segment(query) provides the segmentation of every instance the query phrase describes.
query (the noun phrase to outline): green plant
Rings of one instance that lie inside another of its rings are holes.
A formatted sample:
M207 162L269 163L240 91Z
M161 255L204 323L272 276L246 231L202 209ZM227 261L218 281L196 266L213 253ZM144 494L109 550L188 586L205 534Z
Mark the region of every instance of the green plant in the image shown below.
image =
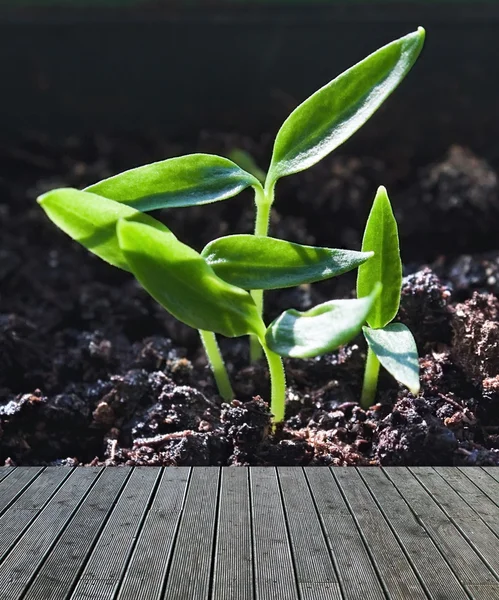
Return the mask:
M249 334L251 338L251 356L254 361L264 351L269 365L272 389L271 408L278 423L284 416L285 381L281 358L271 348L285 346L287 316L268 333L263 321L263 291L319 281L358 267L372 254L305 246L268 237L269 218L276 184L280 178L303 170L313 165L349 138L375 111L397 86L415 62L424 42L424 29L420 29L381 48L319 90L298 107L283 124L276 137L270 167L262 185L263 173L245 156L238 156L257 177L228 159L208 154L195 154L178 157L132 169L89 186L83 191L67 189L54 190L38 199L48 216L63 230L90 250L113 265L131 272L148 292L179 320L198 329L222 397L229 400L233 394L215 334L231 337ZM166 226L143 213L156 209L203 205L228 199L250 186L255 192L256 214L254 236L228 236L212 242L200 254L178 240ZM331 350L346 342L366 320L365 314L379 293L377 288L367 298L329 303L315 308L314 318L346 314L349 326L323 346ZM319 340L323 337L315 328Z
M247 172L228 159L204 154L183 156L133 169L90 186L85 190L129 205L141 211L163 208L193 206L229 199L248 187L252 187L255 194L256 213L254 234L263 237L268 235L270 211L273 204L276 184L280 178L302 171L314 165L344 142L367 121L399 84L414 64L424 44L425 32L421 28L379 49L325 85L296 108L285 121L276 135L270 166L266 175L260 169L256 170L257 177ZM233 157L255 173L254 163L246 153L239 152ZM261 357L261 350L257 336L251 338L251 360ZM263 290L251 290L259 312L263 315ZM265 175L264 184L258 180Z
M233 397L232 389L214 334L232 337L253 334L260 341L268 362L271 379L271 409L277 423L284 419L285 389L285 377L281 358L268 347L265 340L266 327L251 295L242 288L274 289L327 279L357 267L372 256L372 252L366 253L305 246L271 238L260 239L250 235L227 236L211 242L200 254L182 242L161 222L125 204L88 192L64 188L48 192L39 198L39 203L53 222L72 238L109 263L132 273L147 292L177 319L199 331L221 395L225 400Z
M374 256L358 267L357 300L335 300L321 304L305 312L287 310L268 326L266 334L267 346L281 356L303 358L310 358L321 355L349 341L362 330L368 345L368 351L361 400L361 405L366 409L374 402L380 364L397 380L408 387L413 394L419 394L419 372L417 348L413 337L408 328L400 323L391 323L399 309L402 280L402 266L400 257L397 227L385 187L380 187L376 195L365 230L362 247L362 252L373 252Z
M412 335L406 326L400 323L391 323L397 314L399 309L402 281L402 265L400 255L397 225L385 187L380 187L376 195L365 229L362 246L362 251L372 251L376 254L368 263L358 268L357 289L358 297L368 296L380 281L384 292L378 296L373 305L366 320L369 325L362 328L367 342L368 348L361 400L361 405L366 408L373 404L376 392L380 363L398 381L409 388L412 393L418 395L420 386L417 346Z

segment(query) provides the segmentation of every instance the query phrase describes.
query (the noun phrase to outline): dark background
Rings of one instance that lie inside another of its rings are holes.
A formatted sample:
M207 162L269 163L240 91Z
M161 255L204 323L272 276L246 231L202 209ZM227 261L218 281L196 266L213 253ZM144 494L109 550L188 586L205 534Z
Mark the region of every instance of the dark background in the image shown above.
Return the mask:
M495 163L499 156L498 82L499 48L498 42L499 2L401 2L343 1L301 2L297 1L157 2L133 0L122 2L4 0L0 7L0 79L2 83L0 135L3 139L38 130L57 135L92 132L151 130L173 138L194 136L202 129L232 130L253 135L266 131L273 133L292 109L320 86L374 50L421 25L427 29L426 46L417 64L399 89L347 145L345 150L389 158L402 152L416 159L431 160L443 154L451 143L461 143Z

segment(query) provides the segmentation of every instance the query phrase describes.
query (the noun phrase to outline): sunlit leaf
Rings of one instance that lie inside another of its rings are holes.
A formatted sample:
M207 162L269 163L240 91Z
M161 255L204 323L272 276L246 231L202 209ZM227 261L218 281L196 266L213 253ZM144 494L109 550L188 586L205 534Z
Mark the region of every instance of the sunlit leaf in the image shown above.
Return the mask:
M202 251L202 255L214 270L218 276L231 284L248 290L285 288L324 280L341 274L356 268L370 258L373 254L345 250L308 246L273 238L249 235L233 235L220 238L208 244Z
M398 311L402 284L402 266L400 255L397 225L385 187L379 187L365 229L362 246L363 252L374 251L374 257L359 267L357 282L357 297L363 297L369 295L377 282L381 282L383 286L383 291L376 301L367 321L371 327L377 329L383 327L393 320Z
M301 358L310 358L321 355L336 349L342 345L347 343L359 333L374 302L380 291L381 286L377 286L370 296L365 298L348 300L334 300L319 305L305 312L301 312L293 309L285 311L268 327L266 335L266 342L273 351L282 356Z
M148 211L154 209L202 205L231 198L249 186L261 187L257 179L226 158L207 154L191 154L153 163L126 171L92 185L85 190L131 206L140 211Z
M380 329L372 329L368 327L363 327L364 335L369 345L381 364L395 379L408 388L414 395L418 394L420 389L418 355L416 344L411 332L405 325L398 323L392 323Z
M251 333L262 335L264 327L255 305L249 293L220 279L202 257L197 252L174 237L146 224L132 220L120 220L117 226L119 244L131 271L149 294L177 319L194 328L222 334L228 337L235 337Z
M110 264L125 270L129 270L127 263L119 246L116 234L116 225L119 219L141 215L136 210L125 205L91 193L69 188L61 188L49 192L39 197L38 201L48 216L56 225L73 239ZM166 232L170 231L159 222L146 215L142 215L142 219L146 222L153 223Z
M276 137L271 164L267 179L267 186L271 186L277 179L303 170L315 164L345 141L364 124L401 82L415 62L423 46L425 34L423 28L420 29L381 48L343 73L312 95L293 111L283 124Z

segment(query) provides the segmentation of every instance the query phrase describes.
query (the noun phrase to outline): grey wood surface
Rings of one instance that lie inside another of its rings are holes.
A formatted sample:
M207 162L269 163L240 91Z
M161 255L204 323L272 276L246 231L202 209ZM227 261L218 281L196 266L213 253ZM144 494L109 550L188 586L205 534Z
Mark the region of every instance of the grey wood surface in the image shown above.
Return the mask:
M403 468L252 467L106 468L0 468L0 600L415 600L499 600L499 470L475 468Z

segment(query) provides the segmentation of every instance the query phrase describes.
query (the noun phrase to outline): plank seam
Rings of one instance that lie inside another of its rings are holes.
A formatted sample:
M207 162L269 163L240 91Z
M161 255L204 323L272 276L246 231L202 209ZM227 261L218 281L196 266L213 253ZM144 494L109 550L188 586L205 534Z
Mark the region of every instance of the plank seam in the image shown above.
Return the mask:
M221 473L222 475L221 467L218 467L218 478L217 495L215 511L214 522L215 525L212 537L212 547L211 551L210 572L209 582L208 589L208 599L211 599L213 594L214 580L215 554L217 548L218 534L218 529L220 513L221 482Z
M435 473L440 477L441 477L445 484L449 486L461 499L473 512L479 520L480 520L484 523L494 536L494 537L499 538L498 534L493 530L490 526L476 510L454 486L446 480L444 476L436 469L434 468ZM481 494L487 498L489 498L487 494L484 492L477 486L466 476L466 479L468 479L478 491ZM495 502L492 503L495 505Z
M434 540L433 537L426 528L422 520L414 511L410 504L410 503L399 489L394 481L389 476L384 467L381 467L382 471L395 488L406 504L416 520L418 524L422 527L450 570L454 575L460 585L471 600L474 600L467 588L467 584L464 584L458 576L453 568L451 563L447 558L445 554ZM439 504L435 500L421 484L411 471L409 471L416 481L424 490L432 501L436 503L438 507L442 510ZM451 522L456 528L458 532L475 553L477 553L469 541L455 525L451 520ZM490 571L488 564L483 559L480 554L478 556ZM423 582L420 583L427 594L428 592ZM415 571L419 581L419 575L416 569ZM447 516L445 512L443 513Z
M71 598L75 589L80 581L80 577L84 571L90 559L103 531L123 491L123 490L131 475L133 468L129 470L128 476L124 480L119 490L109 508L105 517L94 538L93 542L90 546L86 556L78 570L78 574L73 583L68 589L67 598ZM105 469L102 469L102 471L96 479L88 493L90 493L91 490L103 474ZM32 582L31 582L23 596L28 592ZM87 498L85 497L82 502Z
M329 543L327 533L320 513L317 504L309 479L308 479L306 470L302 467L304 474L306 483L310 493L312 501L312 503L318 517L320 527L324 538L326 543L326 547L328 552L335 572L339 590L341 595L342 599L346 599L344 588L342 583L342 579L339 574L339 569L333 553ZM333 482L335 481L331 475Z
M170 553L164 574L163 581L161 582L159 598L164 599L173 559L176 549L180 527L182 521L187 497L190 486L194 468L190 467L186 485L185 487L183 499L181 508L177 517ZM165 469L170 467L163 467L162 476Z
M26 582L24 589L19 596L19 600L22 600L26 595L34 580L42 568L50 554L72 520L78 510L96 483L102 475L103 470L102 468L83 496L73 509L70 515L55 538L50 543L34 571ZM42 508L30 524L30 528L38 518L41 513L48 505L55 495L67 482L72 474L76 472L76 468L73 468L70 473L58 486L56 490ZM10 554L12 547L6 555ZM62 469L66 467L58 467Z
M334 473L334 467L328 467L332 474L335 482L345 504L353 519L360 536L362 542L366 550L374 570L382 589L386 599L388 600L392 600L380 573L371 551L363 533L362 529L341 485ZM365 485L363 478L361 482Z
M18 491L18 492L12 499L0 512L0 518L8 510L31 485L35 483L38 478L46 469L46 467L43 467L25 486ZM23 468L22 467L18 467L12 471L18 470ZM6 477L9 477L10 473L9 475Z
M160 482L163 471L160 469L148 498L145 510L143 512L137 528L136 534L132 541L126 557L119 577L119 581L113 594L112 600L115 600L118 596L121 590L126 573L136 545L139 539L146 517L149 513ZM113 504L113 509L109 513L109 517L112 515L114 508L122 494L124 488L122 488L116 498L115 504ZM133 467L130 472L127 482L131 476L133 471L135 471L135 467ZM108 467L112 469L117 467Z
M250 467L244 467L247 471L247 481L248 497L250 535L251 545L251 566L252 578L253 600L257 600L256 597L256 584L255 561L255 542L253 510L254 510L253 503L253 496L251 492L251 486Z
M55 489L41 506L37 509L33 511L35 515L25 528L19 532L16 539L11 544L4 552L0 559L0 566L6 560L15 546L21 541L23 536L36 521L40 515L60 489L65 483L74 471L74 468L70 468L67 476L59 483ZM24 493L26 492L31 485L35 483L38 478L47 468L43 468L15 497L5 510L6 513L20 497ZM1 512L0 516L4 516Z
M296 589L298 598L302 599L302 595L300 589L300 583L298 580L298 575L296 566L295 551L292 542L289 525L287 512L283 494L279 470L278 468L275 468L277 482L284 520L286 531L288 544L290 552ZM296 467L301 468L303 473L303 467Z
M412 472L411 468L408 469L428 495L437 505L463 537L473 550L479 557L496 579L499 579L499 575L489 563L480 550L479 550L466 533L454 519L438 501L420 479ZM457 492L442 478L442 479L457 495ZM433 471L440 477L441 477L436 470L432 468ZM483 522L479 515L476 515L478 519ZM458 493L458 495L462 501L466 503ZM492 533L497 540L497 537L493 531ZM485 524L490 531L490 529L485 522Z
M476 487L478 491L484 495L495 505L499 507L499 504L496 499L492 498L488 493L483 490L468 476L466 472L468 470L465 468L457 467L460 473L461 473ZM496 480L486 471L482 469L481 469L487 476L487 478L490 478L491 482L497 483L496 482Z

